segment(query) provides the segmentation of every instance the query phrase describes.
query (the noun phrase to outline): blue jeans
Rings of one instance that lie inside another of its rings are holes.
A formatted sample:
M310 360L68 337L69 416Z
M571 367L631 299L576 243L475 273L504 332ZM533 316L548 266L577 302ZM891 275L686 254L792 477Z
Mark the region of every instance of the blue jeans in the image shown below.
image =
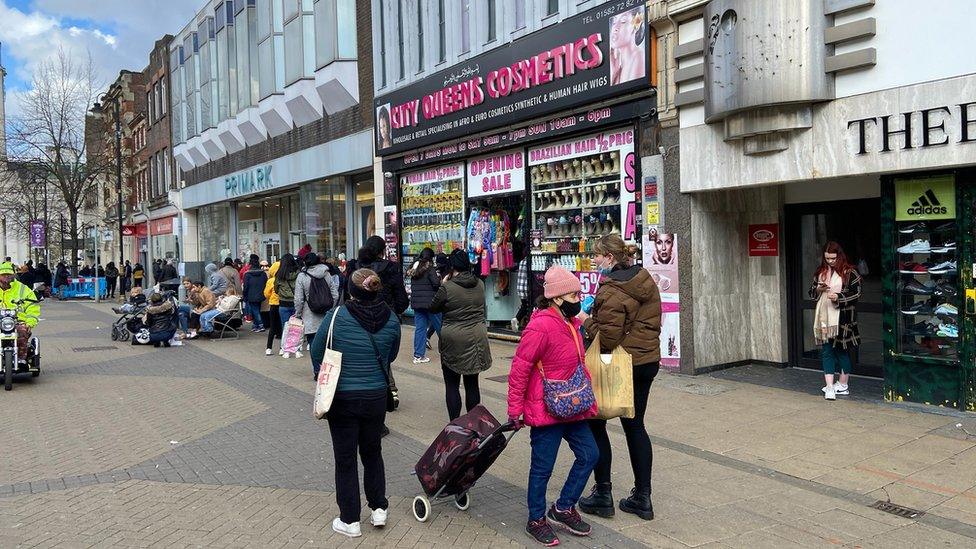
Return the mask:
M435 331L439 336L441 329L441 314L432 313L427 309L414 309L415 326L414 341L414 357L421 358L425 356L426 348L428 327L432 325Z
M527 492L527 501L530 521L539 520L546 514L546 493L548 482L552 474L558 451L562 440L566 440L575 455L575 459L555 506L561 510L567 510L576 505L599 458L599 451L587 421L577 421L541 427L532 427L530 433L531 459Z
M245 310L246 314L250 314L252 318L252 325L254 329L262 329L264 328L261 315L261 302L247 302L245 305Z
M166 342L170 341L175 335L175 330L171 331L161 332L156 332L150 333L149 343Z
M821 352L822 367L825 374L833 375L838 368L842 373L849 374L852 370L852 362L848 350L834 347L833 342L827 342L822 345Z
M192 307L187 304L180 304L177 308L178 315L180 328L184 333L188 331L189 317L192 311Z
M214 329L213 321L215 317L219 316L222 312L217 309L212 309L205 312L200 315L200 332L212 332Z
M289 319L293 316L295 312L295 308L293 306L289 307L285 306L279 306L278 312L281 324L282 332L284 335L284 329L285 325Z

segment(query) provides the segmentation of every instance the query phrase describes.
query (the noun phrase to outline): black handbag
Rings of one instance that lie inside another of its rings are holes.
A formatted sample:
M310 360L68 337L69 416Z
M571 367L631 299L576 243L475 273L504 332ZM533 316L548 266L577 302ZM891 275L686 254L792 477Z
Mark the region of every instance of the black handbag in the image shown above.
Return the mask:
M386 412L392 412L396 409L396 405L391 384L390 366L387 360L383 357L379 351L375 340L372 334L367 331L366 333L370 340L374 350L377 360L386 379Z

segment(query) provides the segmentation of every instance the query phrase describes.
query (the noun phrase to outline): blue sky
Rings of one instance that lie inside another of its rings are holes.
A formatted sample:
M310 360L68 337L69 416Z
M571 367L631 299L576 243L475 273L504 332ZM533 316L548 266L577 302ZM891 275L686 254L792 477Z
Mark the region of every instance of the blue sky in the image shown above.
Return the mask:
M62 48L71 55L82 58L91 53L101 82L106 85L113 81L121 69L142 70L148 63L148 55L155 40L167 33L176 34L205 4L206 0L0 0L0 40L3 44L3 64L8 74L6 82L8 117L17 116L17 97L30 88L32 71L41 62Z

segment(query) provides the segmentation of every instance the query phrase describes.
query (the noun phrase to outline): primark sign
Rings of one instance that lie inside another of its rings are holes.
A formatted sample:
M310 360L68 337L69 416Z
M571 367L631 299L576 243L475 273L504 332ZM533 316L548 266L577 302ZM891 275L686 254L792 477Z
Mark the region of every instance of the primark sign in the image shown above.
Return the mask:
M224 180L225 198L232 198L247 195L266 190L274 189L275 185L272 175L272 164L267 165L228 175Z

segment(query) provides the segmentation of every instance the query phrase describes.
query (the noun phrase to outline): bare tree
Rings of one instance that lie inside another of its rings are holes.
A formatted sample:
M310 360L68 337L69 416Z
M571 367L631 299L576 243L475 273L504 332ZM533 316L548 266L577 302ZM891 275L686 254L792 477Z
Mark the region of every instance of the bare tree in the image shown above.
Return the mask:
M109 169L100 155L88 155L86 148L86 113L96 99L101 88L90 52L85 59L73 58L69 53L60 48L57 55L41 63L33 75L31 90L21 97L21 116L9 122L8 147L12 157L28 167L35 180L47 180L69 220L65 232L71 246L73 265L77 263L81 218L90 211L95 201L96 179Z
M64 253L59 244L65 235L61 235L60 228L51 223L50 219L57 216L65 211L63 201L51 185L45 186L46 180L38 175L41 171L30 163L16 162L0 163L0 196L5 197L0 203L0 214L9 230L17 231L20 235L29 236L32 220L46 220L47 245L52 257L62 257ZM40 250L35 250L35 260L39 261L43 255Z

